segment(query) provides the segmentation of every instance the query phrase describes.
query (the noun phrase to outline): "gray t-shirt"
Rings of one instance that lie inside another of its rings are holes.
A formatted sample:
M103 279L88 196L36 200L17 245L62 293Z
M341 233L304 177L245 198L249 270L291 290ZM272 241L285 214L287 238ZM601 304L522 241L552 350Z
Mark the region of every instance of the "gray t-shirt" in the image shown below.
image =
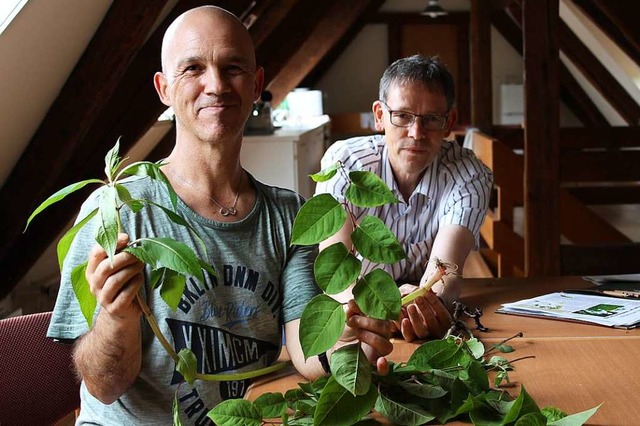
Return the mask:
M235 223L220 223L200 217L179 199L179 212L204 240L207 246L208 260L217 272L215 277L205 273L204 284L189 277L178 308L174 313L161 299L158 291L146 285L141 292L157 320L164 335L177 352L186 347L191 349L198 359L198 372L210 374L252 370L272 364L280 354L284 323L299 318L307 302L319 292L314 280L312 266L318 249L313 246L293 246L289 245L293 221L304 200L292 191L265 185L251 178L258 193L255 206L247 217ZM104 405L88 393L84 383L81 388L81 408L78 424L125 425L151 425L172 424L171 408L176 389L183 425L213 424L205 414L222 400L244 396L249 381L230 382L196 381L193 386L181 382L182 378L175 370L175 364L156 339L146 321L142 319L142 340L143 354L141 371L133 386L111 405ZM49 337L59 339L76 339L88 331L87 323L81 313L70 282L70 273L75 266L86 261L87 255L94 244L97 221L95 216L74 241L63 268L61 286L48 333ZM123 209L123 228L130 236L130 241L143 236L167 237L187 243L205 260L205 255L191 233L169 221L161 210L155 207L147 207L135 216L128 209ZM137 177L126 180L126 186L133 198L145 198L170 208L170 202L165 187L150 179ZM99 198L94 192L84 204L79 215L80 220L98 206ZM144 273L148 283L148 267Z

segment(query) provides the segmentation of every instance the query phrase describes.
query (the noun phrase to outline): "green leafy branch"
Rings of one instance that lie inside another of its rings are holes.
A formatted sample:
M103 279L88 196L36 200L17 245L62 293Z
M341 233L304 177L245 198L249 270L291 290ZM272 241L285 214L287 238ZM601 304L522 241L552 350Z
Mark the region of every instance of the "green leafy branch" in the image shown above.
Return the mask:
M332 353L330 360L331 375L283 393L268 393L260 396L253 402L242 400L229 400L220 404L207 414L218 425L262 425L264 419L280 418L285 425L350 425L381 415L395 424L418 425L434 421L441 423L457 418L468 418L475 424L507 425L582 425L598 408L569 416L555 408L540 410L523 387L519 396L514 399L504 390L490 388L487 371L498 370L494 384L496 388L504 381L508 381L510 362L498 356L486 361L484 345L475 338L466 340L452 336L444 339L427 342L420 346L406 363L393 364L388 376L378 376L358 343L343 346ZM340 242L325 248L318 256L314 264L314 276L323 293L313 298L304 309L300 324L301 344L305 358L322 353L333 347L343 333L346 317L343 305L331 297L348 289L353 283L353 298L366 316L380 319L397 320L402 306L423 295L445 275L456 272L457 266L437 260L435 272L421 288L402 298L392 276L380 269L374 269L361 277L362 263L357 255L379 264L392 264L407 256L392 232L376 217L366 216L357 224L349 206L372 207L399 202L383 181L373 173L362 171L347 172L341 163L337 163L310 177L317 182L329 180L339 172L343 174L349 184L344 194L346 201L341 203L330 194L315 195L305 203L296 216L292 234L292 244L308 245L317 244L334 235L350 220L354 229L351 234L352 248ZM506 340L488 349L508 352Z
M183 217L176 213L178 197L161 168L163 164L143 161L124 166L126 159L119 156L119 140L105 156L105 168L106 180L89 179L66 186L52 195L36 208L27 221L26 230L33 219L45 209L86 186L96 184L101 186L98 191L99 205L69 230L60 240L57 246L58 263L61 271L70 248L79 231L93 220L99 220L94 239L105 251L111 262L116 253L118 235L122 232L121 213L124 208L128 208L135 214L147 207L158 208L173 222L188 229L194 236L206 255L206 245L202 239ZM149 286L158 290L162 299L175 312L185 289L187 277L191 276L204 284L205 273L216 276L212 266L198 257L194 250L185 243L162 237L141 237L129 242L122 251L129 253L150 266ZM196 372L196 356L188 349L182 349L178 354L162 333L154 316L138 292L136 299L150 327L187 382L192 383L195 379L206 380L241 380L269 373L285 367L287 363L280 363L246 373L224 374L201 374ZM168 192L171 208L160 205L151 200L133 198L122 180L134 176L146 177L160 182ZM74 293L87 324L91 327L97 304L96 298L91 292L85 275L88 262L75 266L71 273L71 281Z
M209 413L209 417L219 426L241 425L256 426L272 423L268 419L290 425L349 425L368 420L375 421L385 418L393 424L403 425L442 424L455 420L466 420L478 425L535 425L576 426L584 424L596 411L597 407L570 416L555 407L539 408L523 385L520 394L514 398L506 391L497 387L491 388L488 374L493 368L491 362L484 359L484 345L476 339L463 340L452 336L446 339L429 341L419 346L406 363L391 364L391 373L386 376L372 375L371 385L359 388L355 394L343 386L339 378L343 373L332 371L332 376L320 378L310 383L299 383L299 387L283 393L264 393L253 402L245 400L228 400L219 405Z

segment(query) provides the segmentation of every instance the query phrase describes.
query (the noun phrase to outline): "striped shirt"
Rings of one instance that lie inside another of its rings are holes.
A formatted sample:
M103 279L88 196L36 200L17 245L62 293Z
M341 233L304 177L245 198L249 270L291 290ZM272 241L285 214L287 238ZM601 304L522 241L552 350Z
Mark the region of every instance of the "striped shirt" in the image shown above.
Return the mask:
M469 229L474 237L477 250L479 243L479 230L487 211L493 179L491 171L468 149L460 147L456 142L443 141L440 151L434 161L426 170L425 174L406 203L403 198L394 177L388 157L388 152L383 134L353 138L335 142L324 155L321 164L323 169L341 160L348 171L365 170L375 173L384 181L400 201L396 204L389 204L373 208L361 208L348 204L359 223L366 215L378 217L389 227L405 250L407 258L392 265L379 265L363 259L362 275L377 267L384 269L398 282L419 282L425 270L439 227L445 225L460 225ZM330 193L339 201L343 201L348 182L342 173L337 173L330 181L317 183L316 194Z

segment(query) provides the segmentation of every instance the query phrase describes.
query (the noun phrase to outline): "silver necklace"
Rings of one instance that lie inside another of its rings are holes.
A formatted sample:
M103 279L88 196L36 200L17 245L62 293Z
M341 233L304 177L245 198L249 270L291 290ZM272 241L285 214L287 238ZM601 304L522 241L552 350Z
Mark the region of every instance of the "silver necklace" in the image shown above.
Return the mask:
M220 208L219 212L223 217L231 216L235 216L237 213L236 207L239 197L239 193L244 174L242 171L236 192L234 200L233 205L229 207L222 206L219 202L209 195L206 196L212 201ZM181 184L188 186L197 191L200 191L197 187L182 177L175 169L171 168L171 170L174 175Z

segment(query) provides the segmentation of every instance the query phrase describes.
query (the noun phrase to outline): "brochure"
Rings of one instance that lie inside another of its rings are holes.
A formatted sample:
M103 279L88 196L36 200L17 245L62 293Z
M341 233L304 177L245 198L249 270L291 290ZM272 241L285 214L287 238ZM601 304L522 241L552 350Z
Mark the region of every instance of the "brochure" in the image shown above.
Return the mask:
M610 297L593 294L585 294L566 292L557 292L549 294L502 305L496 312L500 313L530 316L562 320L583 322L618 328L634 328L640 326L640 299L634 297L630 298Z

